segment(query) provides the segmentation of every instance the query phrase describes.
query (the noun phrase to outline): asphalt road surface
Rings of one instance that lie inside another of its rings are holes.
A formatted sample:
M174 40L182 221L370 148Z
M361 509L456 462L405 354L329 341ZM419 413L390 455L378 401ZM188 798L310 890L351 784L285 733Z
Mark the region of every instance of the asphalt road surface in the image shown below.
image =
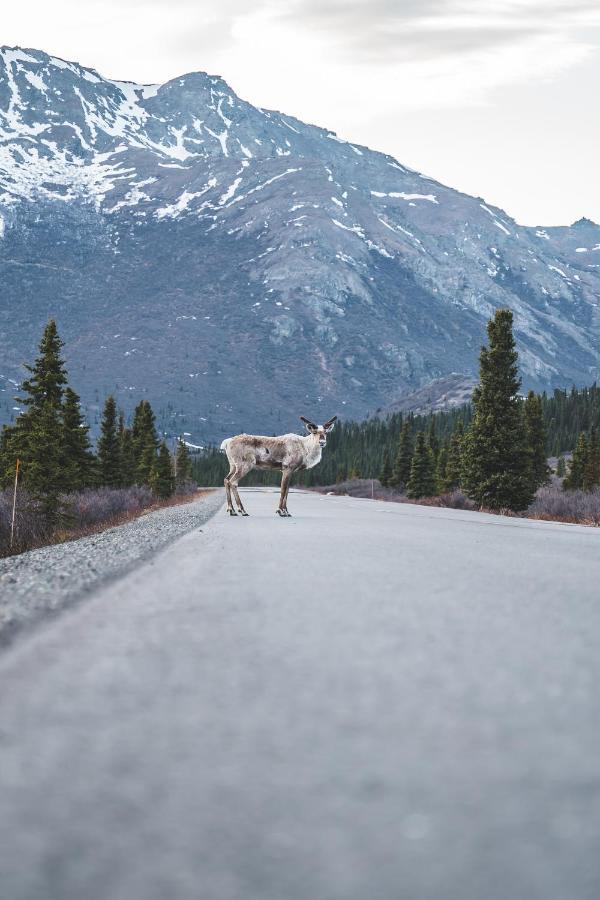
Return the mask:
M244 491L250 518L229 519L222 513L134 570L5 650L0 661L0 897L6 900L452 900L598 900L600 884L600 530L477 514L295 493L290 495L291 520L275 517L276 496L271 492Z

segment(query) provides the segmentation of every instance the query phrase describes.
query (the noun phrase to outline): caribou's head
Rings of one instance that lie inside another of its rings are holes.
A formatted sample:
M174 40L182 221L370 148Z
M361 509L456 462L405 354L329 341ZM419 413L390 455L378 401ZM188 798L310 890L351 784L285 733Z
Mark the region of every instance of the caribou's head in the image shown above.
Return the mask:
M326 446L327 434L333 429L337 416L333 417L322 425L317 425L300 415L300 420L304 423L309 433L318 439L318 443L322 448Z

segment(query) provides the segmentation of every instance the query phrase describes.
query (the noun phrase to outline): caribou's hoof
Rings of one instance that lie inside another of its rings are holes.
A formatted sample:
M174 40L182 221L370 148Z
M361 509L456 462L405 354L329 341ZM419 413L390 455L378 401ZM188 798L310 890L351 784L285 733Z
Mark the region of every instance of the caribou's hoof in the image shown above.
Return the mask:
M242 516L247 517L249 514L244 510L239 510L239 514Z
M231 516L237 516L237 513L232 509L230 509L226 512Z
M282 510L278 508L275 513L281 517L285 517L285 512Z
M292 515L286 508L285 513L286 517L292 517Z

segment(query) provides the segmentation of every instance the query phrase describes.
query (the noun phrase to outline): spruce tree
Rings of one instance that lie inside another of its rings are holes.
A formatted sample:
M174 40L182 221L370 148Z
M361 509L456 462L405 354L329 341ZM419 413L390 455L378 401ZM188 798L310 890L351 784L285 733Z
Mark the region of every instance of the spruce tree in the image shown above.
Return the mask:
M140 485L149 484L158 446L158 439L155 426L155 417L149 401L143 400L138 405L135 410L132 430L133 434L133 447L136 470L136 483Z
M525 510L534 496L530 471L530 455L523 421L522 404L518 396L520 385L517 367L518 356L512 331L513 315L509 309L498 309L488 324L489 347L482 347L480 355L480 383L473 393L474 419L464 439L463 458L463 481L467 494L480 505L496 509Z
M585 471L588 461L588 444L585 432L581 432L578 439L577 444L573 452L568 473L563 482L563 489L567 490L582 489Z
M392 477L389 482L390 486L397 487L402 489L407 485L410 477L413 454L413 446L410 422L407 420L403 423L400 435L397 454L393 470Z
M557 460L556 475L560 478L564 478L566 474L566 467L565 460L564 456L560 455Z
M600 484L600 443L597 429L592 426L588 447L588 453L583 475L582 486L584 490L589 491Z
M25 367L31 375L22 383L21 388L26 396L14 398L27 408L18 417L14 425L4 428L0 456L0 483L5 486L12 482L17 457L21 462L21 483L37 503L47 526L51 529L57 526L66 515L59 495L69 486L64 468L62 406L63 393L67 380L64 362L61 356L62 345L54 320L50 320L46 326L39 347L39 354L34 363Z
M106 399L101 422L101 435L98 442L99 477L102 485L112 487L120 487L121 481L119 442L117 428L117 412L115 398L111 395Z
M549 469L546 456L546 440L547 436L543 418L542 403L542 397L530 390L523 405L524 421L530 457L530 469L533 492L547 482L549 477Z
M35 415L31 417L25 457L21 457L22 485L26 488L37 503L47 526L52 529L66 522L68 517L60 495L69 487L65 482L65 473L63 467L63 450L62 446L63 430L60 412L49 400L41 403L36 409Z
M383 487L388 487L390 483L392 476L392 470L390 460L390 456L387 448L384 454L383 461L381 470L379 475L379 479L380 483Z
M175 480L171 456L166 444L163 440L159 447L158 454L155 459L150 476L150 486L155 494L161 499L165 499L169 497L174 493L175 487Z
M78 491L93 484L95 459L91 451L89 436L89 428L85 422L80 407L80 398L72 388L67 387L64 394L64 401L62 409L62 466L64 473L65 489L71 491Z
M442 493L447 491L447 469L449 453L449 441L444 441L439 450L435 466L435 479L437 492Z
M39 354L33 365L24 366L31 373L29 378L22 383L22 389L28 395L24 398L18 398L20 402L31 409L39 408L48 401L56 410L60 407L62 401L64 388L67 383L67 378L64 361L61 356L63 343L58 334L56 322L50 318L45 328L39 346Z
M436 461L440 445L436 431L436 422L435 415L431 415L427 438L427 443L432 453L435 462Z
M132 430L126 427L123 413L120 413L118 427L118 437L120 461L120 485L123 487L128 487L135 484L136 474L136 466L133 442L133 437Z
M420 431L417 435L408 486L408 496L412 499L417 499L426 496L433 496L436 491L434 472L434 462L433 455L426 441L424 432Z
M464 428L463 421L459 420L454 429L451 435L445 472L445 479L443 489L450 492L460 487L462 477Z
M178 438L175 463L176 479L176 483L179 488L191 479L191 461L188 446L182 438Z

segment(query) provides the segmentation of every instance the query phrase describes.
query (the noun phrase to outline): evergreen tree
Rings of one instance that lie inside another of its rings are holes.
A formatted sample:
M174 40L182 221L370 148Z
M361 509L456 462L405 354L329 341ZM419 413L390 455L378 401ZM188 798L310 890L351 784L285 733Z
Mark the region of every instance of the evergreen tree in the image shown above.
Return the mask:
M451 435L445 472L445 478L443 488L446 491L452 491L460 487L462 476L463 455L462 451L464 435L464 426L462 420L459 420L456 425Z
M150 486L155 494L161 499L165 499L169 497L174 493L175 487L175 480L171 456L165 441L160 443L158 454L154 461L150 477Z
M381 470L379 475L379 479L380 483L383 487L388 487L390 483L392 476L392 471L389 452L386 450L384 453L383 461Z
M440 445L436 432L436 420L434 415L431 415L427 438L427 443L430 450L431 450L434 461L437 461L437 457Z
M106 399L101 422L101 434L98 444L98 456L100 481L102 485L118 488L121 484L121 477L119 443L117 428L117 412L115 398L111 395Z
M44 403L49 402L56 410L61 406L64 388L67 383L67 378L64 361L61 356L63 343L58 334L57 327L54 320L50 319L45 328L39 347L39 355L32 366L26 364L25 368L31 373L30 377L23 382L22 389L28 395L24 398L16 398L23 404L31 409L41 408Z
M556 475L561 478L564 478L566 474L566 468L565 459L562 455L558 457L556 471Z
M585 432L581 432L576 446L573 452L568 473L564 480L563 485L563 490L571 490L583 488L584 475L588 461L588 444Z
M159 442L156 431L154 413L149 402L143 399L138 405L135 410L132 430L133 434L133 446L136 470L136 483L140 485L149 484Z
M91 485L94 480L94 468L95 460L91 450L89 435L89 428L85 422L80 407L80 398L72 388L67 387L64 394L64 401L62 409L62 425L63 429L62 442L62 466L64 475L65 489L71 491L80 490Z
M480 383L472 395L475 412L473 422L464 439L463 454L463 479L467 494L481 505L496 509L510 509L519 511L527 508L533 497L530 469L530 455L523 421L522 404L518 397L520 385L517 368L517 355L512 331L513 315L509 309L499 309L488 325L489 347L482 347L480 355Z
M411 471L408 483L408 496L413 499L417 499L426 496L434 496L436 489L434 471L434 461L432 452L426 442L424 432L420 431L417 435L414 453L411 466Z
M549 469L546 456L546 440L547 436L543 418L542 403L541 396L530 390L524 403L523 408L525 428L530 457L530 469L533 492L548 481L549 475Z
M65 473L62 466L63 460L63 450L62 446L63 430L60 412L50 400L41 403L30 420L30 425L27 437L26 454L22 459L22 484L38 504L46 525L52 529L64 523L68 517L60 496L68 486L65 482Z
M31 375L20 386L26 396L15 398L27 408L18 417L14 425L4 428L0 447L0 481L4 487L12 482L17 457L21 460L21 482L38 504L47 526L54 529L66 515L59 495L70 485L63 466L64 460L63 442L64 438L62 399L64 387L67 381L64 363L61 356L62 342L59 338L54 320L50 320L45 328L39 347L39 354L33 365L25 366Z
M179 437L177 444L177 449L175 463L176 479L176 483L178 487L183 485L191 479L191 463L189 451L187 444Z
M444 441L439 450L436 462L435 471L435 478L437 493L444 493L447 489L447 469L449 453L449 441Z
M594 426L590 434L587 459L585 466L582 485L584 490L589 491L600 484L600 443L597 430Z
M136 470L136 466L133 441L133 435L131 429L127 428L125 422L123 413L119 413L118 436L120 463L120 485L123 487L128 487L135 484Z
M390 486L401 488L405 487L408 483L410 477L413 454L413 446L410 421L406 420L402 426L392 477L389 482Z

